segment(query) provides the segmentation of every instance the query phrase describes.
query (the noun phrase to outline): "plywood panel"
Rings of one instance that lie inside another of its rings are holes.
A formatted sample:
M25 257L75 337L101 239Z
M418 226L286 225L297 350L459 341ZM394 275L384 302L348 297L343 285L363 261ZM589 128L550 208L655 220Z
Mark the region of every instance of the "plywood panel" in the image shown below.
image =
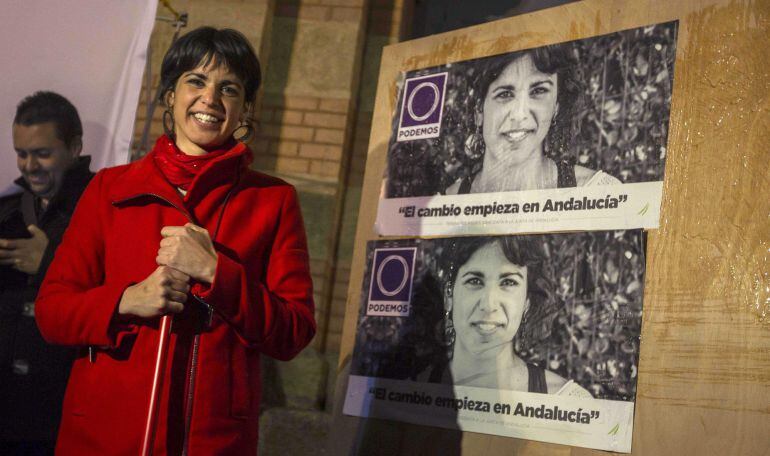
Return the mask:
M373 228L390 133L391 116L396 104L398 74L405 71L678 19L680 23L661 228L650 232L633 455L770 454L770 179L769 50L770 1L739 0L587 0L557 8L387 47L383 54L348 295L336 396L334 429L330 441L332 454L381 454L588 455L603 452L535 442L343 416L341 410L346 383L346 366L352 352L364 265L365 241L377 238Z

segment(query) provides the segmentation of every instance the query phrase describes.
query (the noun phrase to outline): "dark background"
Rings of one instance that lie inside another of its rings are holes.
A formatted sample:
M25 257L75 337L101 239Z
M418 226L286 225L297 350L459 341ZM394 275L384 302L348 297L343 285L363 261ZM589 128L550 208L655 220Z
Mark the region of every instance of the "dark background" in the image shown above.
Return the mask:
M415 2L410 39L422 37L466 27L504 18L574 2L578 0L478 0L474 1L460 0L417 0Z

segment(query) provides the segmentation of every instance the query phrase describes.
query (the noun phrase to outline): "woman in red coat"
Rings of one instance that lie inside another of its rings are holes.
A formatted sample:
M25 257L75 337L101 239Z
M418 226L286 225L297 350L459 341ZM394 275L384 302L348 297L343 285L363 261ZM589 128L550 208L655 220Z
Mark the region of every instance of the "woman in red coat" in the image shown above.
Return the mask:
M154 454L255 454L257 443L261 354L287 361L307 345L316 331L305 234L295 191L287 182L250 170L251 150L232 137L248 129L247 113L260 82L260 65L248 41L238 31L198 28L179 39L166 54L161 69L166 135L159 138L153 150L139 162L100 171L84 193L38 296L36 311L41 333L51 342L83 347L71 373L57 446L57 454L139 455L141 446L159 337L160 316L175 315L160 400Z

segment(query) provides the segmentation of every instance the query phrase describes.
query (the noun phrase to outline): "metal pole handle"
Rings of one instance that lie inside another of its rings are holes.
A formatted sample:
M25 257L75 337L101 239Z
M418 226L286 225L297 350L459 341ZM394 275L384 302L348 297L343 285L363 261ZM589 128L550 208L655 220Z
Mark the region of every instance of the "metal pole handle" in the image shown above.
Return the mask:
M161 318L160 329L160 335L154 373L150 399L142 447L142 456L151 456L157 427L156 425L158 417L160 398L163 385L166 361L169 345L172 322L171 315L166 315Z

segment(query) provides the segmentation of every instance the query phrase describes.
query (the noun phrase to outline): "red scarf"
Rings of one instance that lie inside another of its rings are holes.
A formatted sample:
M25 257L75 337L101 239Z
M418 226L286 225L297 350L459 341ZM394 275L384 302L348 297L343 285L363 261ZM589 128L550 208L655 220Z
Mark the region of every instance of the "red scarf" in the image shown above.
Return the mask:
M158 142L160 147L155 148L156 152L153 157L157 166L168 182L174 186L186 191L193 180L207 164L224 155L235 147L237 142L234 140L229 141L203 155L188 155L179 150L175 143L164 135Z

